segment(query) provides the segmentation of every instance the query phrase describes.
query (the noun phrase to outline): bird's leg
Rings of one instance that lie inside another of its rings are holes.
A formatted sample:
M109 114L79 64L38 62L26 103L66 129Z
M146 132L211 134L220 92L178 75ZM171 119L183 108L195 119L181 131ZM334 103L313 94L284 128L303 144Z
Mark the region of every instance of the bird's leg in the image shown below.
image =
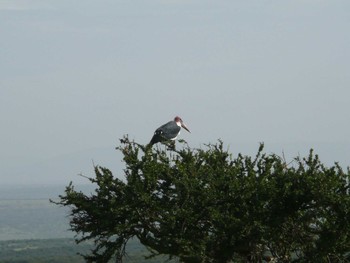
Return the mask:
M167 145L168 145L168 150L175 150L175 140L170 141Z
M169 140L165 141L164 141L161 143L165 145L167 150L175 150L175 141Z

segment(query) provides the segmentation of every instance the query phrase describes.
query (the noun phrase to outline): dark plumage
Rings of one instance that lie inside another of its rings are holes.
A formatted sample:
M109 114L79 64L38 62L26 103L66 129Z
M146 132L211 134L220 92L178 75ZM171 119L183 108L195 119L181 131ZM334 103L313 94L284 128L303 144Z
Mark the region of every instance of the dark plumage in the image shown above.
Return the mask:
M169 121L169 122L159 127L155 132L150 142L151 146L152 145L159 142L172 141L176 139L180 132L181 128L182 127L188 131L189 132L190 132L186 125L183 122L181 118L177 116L178 117L175 117L173 121Z

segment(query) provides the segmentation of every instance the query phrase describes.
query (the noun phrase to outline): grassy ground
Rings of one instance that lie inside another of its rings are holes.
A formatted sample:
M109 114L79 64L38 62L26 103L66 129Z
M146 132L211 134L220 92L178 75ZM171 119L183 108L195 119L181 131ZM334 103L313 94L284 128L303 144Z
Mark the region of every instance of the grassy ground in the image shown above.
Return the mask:
M81 256L77 253L88 253L92 245L91 243L79 244L80 245L75 244L74 240L69 238L63 238L59 239L45 239L0 241L0 263L42 263L46 262L55 263L66 263L64 262L76 263L85 262ZM125 263L147 262L151 263L166 262L166 257L157 257L146 261L144 256L148 254L148 251L135 240L131 240L127 248L128 255L125 259Z
M8 199L8 195L0 194L0 225L0 263L41 263L45 262L56 263L61 263L68 262L72 263L79 262L85 262L81 256L76 253L88 253L93 244L90 243L81 244L77 245L73 238L75 233L69 231L69 210L58 206L49 202L49 197L43 194L43 198L37 199ZM125 260L126 263L141 262L145 262L144 256L149 254L147 249L135 240L131 240L128 244L127 251L128 255ZM162 262L166 262L166 258L161 257L145 261L151 263ZM29 196L35 196L41 192L39 188ZM21 193L12 193L16 195Z

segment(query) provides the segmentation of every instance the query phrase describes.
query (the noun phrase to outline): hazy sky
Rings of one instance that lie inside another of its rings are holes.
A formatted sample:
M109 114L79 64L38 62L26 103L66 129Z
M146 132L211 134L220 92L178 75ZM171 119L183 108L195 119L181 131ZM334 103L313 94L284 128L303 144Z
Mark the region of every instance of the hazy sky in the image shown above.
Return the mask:
M84 152L90 166L99 149L111 149L112 155L120 137L126 134L140 143L147 143L157 127L179 114L191 130L191 135L183 131L180 135L195 147L221 138L233 152L244 149L244 145L253 145L255 149L260 141L278 151L285 150L292 155L317 146L328 160L342 161L346 165L350 165L350 124L349 119L350 99L350 1L326 0L255 1L171 0L128 1L0 0L0 146L0 175L5 183L33 182L41 164L60 173L59 166L66 167L61 177L63 182L80 172L68 162ZM23 174L36 166L38 170L29 179ZM46 173L46 182L58 181ZM59 165L51 166L47 163L60 159ZM292 144L293 150L287 151ZM114 156L114 162L120 161Z

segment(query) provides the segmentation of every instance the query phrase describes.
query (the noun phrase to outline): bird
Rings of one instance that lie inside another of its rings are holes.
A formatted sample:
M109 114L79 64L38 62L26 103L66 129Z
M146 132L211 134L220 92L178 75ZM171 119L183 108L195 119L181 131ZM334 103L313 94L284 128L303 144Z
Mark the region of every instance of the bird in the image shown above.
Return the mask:
M179 116L176 116L173 121L170 121L156 129L152 138L149 145L153 145L159 142L163 142L170 141L174 142L179 134L180 134L181 127L183 128L190 133L190 131Z

